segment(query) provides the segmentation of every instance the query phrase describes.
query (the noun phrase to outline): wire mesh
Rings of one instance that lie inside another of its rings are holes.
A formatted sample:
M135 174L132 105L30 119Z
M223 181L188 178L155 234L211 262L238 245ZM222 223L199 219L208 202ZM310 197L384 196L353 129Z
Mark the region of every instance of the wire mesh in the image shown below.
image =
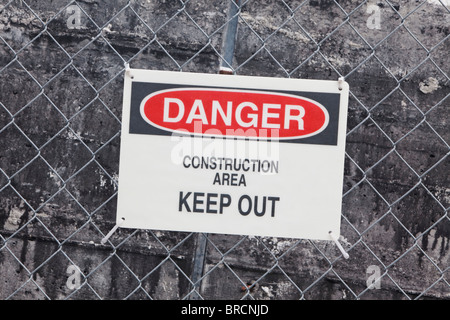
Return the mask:
M0 299L364 299L377 298L394 299L449 298L449 240L450 236L449 197L448 67L449 1L345 1L317 0L211 1L206 4L201 1L45 1L11 0L0 3ZM120 229L103 245L100 241L114 225L117 192L123 74L126 63L135 68L217 73L223 65L236 74L300 78L338 79L343 76L350 85L350 98L343 197L341 241L351 258L345 261L333 243L309 240ZM236 37L224 37L228 26L237 19ZM230 46L234 44L232 62L229 58Z

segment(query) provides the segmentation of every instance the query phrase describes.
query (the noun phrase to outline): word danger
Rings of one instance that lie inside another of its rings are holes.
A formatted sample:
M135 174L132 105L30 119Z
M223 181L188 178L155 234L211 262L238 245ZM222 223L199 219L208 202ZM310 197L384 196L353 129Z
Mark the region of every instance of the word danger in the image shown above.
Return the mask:
M231 195L226 194L195 192L185 192L181 191L179 195L178 212L187 212L217 214L223 214L225 209L231 206L233 202ZM241 195L237 202L237 210L241 215L246 216L252 213L259 217L264 216L268 212L271 217L275 217L276 203L280 201L280 197L270 196L257 196Z
M328 111L319 103L310 99L288 94L280 93L243 90L207 89L184 88L158 91L147 96L141 103L140 112L143 119L152 126L166 131L184 134L188 133L203 136L252 137L260 139L291 139L308 137L319 133L327 127L329 120Z

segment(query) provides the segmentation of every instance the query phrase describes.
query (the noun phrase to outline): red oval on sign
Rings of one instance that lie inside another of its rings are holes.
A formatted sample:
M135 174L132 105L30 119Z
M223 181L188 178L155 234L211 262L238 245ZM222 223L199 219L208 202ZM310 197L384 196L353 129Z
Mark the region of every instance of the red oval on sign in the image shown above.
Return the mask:
M258 139L298 139L312 136L324 130L328 124L329 118L327 110L317 102L303 97L281 93L241 90L211 89L184 88L159 91L146 97L141 103L140 110L142 118L154 127L171 132L208 136L246 137Z

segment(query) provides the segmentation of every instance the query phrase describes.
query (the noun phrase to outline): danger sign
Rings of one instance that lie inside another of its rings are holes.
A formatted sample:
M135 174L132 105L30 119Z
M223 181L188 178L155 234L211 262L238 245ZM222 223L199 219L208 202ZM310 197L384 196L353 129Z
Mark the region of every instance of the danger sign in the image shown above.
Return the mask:
M142 101L140 110L142 118L152 126L166 131L183 133L187 130L191 134L199 136L238 137L243 136L251 138L268 138L274 131L279 139L290 139L301 138L317 134L328 126L328 111L317 102L296 96L279 93L271 93L243 90L220 90L208 88L210 89L175 89L159 91L148 96ZM201 124L201 130L196 130L195 124ZM305 120L308 124L305 130ZM248 128L254 128L248 132Z
M339 236L348 95L348 84L335 81L325 81L186 73L129 69L125 76L122 122L117 221L123 221L121 227L145 229L255 235L328 240L330 231Z

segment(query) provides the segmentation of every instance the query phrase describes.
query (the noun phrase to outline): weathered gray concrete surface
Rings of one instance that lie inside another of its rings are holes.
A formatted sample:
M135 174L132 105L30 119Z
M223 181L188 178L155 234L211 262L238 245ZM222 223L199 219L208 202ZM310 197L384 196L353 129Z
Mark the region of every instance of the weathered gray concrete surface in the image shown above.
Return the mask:
M284 1L265 0L246 2L240 14L233 67L238 74L321 79L336 79L343 74L351 88L343 197L341 241L349 251L350 259L344 260L333 243L290 239L209 235L200 293L206 299L236 299L250 296L257 299L350 299L361 294L362 299L403 299L410 297L450 298L449 275L450 204L449 109L448 55L449 10L436 1L389 1L370 1L361 5L361 1ZM133 68L218 73L223 33L226 25L228 1L188 1L185 6L176 1L132 1L127 8L127 1L80 1L79 18L67 7L68 1L50 1L13 1L3 8L7 1L0 4L0 111L0 298L27 299L59 299L132 298L177 299L186 297L192 288L190 280L195 264L197 234L119 229L111 239L112 244L100 245L100 239L114 226L120 144L120 127L124 61L129 61ZM367 290L367 267L377 265L383 276L380 290ZM76 280L68 269L72 264L79 267L81 287L75 290ZM373 13L367 7L372 4L379 8L380 26L374 28ZM256 282L249 290L241 288Z

